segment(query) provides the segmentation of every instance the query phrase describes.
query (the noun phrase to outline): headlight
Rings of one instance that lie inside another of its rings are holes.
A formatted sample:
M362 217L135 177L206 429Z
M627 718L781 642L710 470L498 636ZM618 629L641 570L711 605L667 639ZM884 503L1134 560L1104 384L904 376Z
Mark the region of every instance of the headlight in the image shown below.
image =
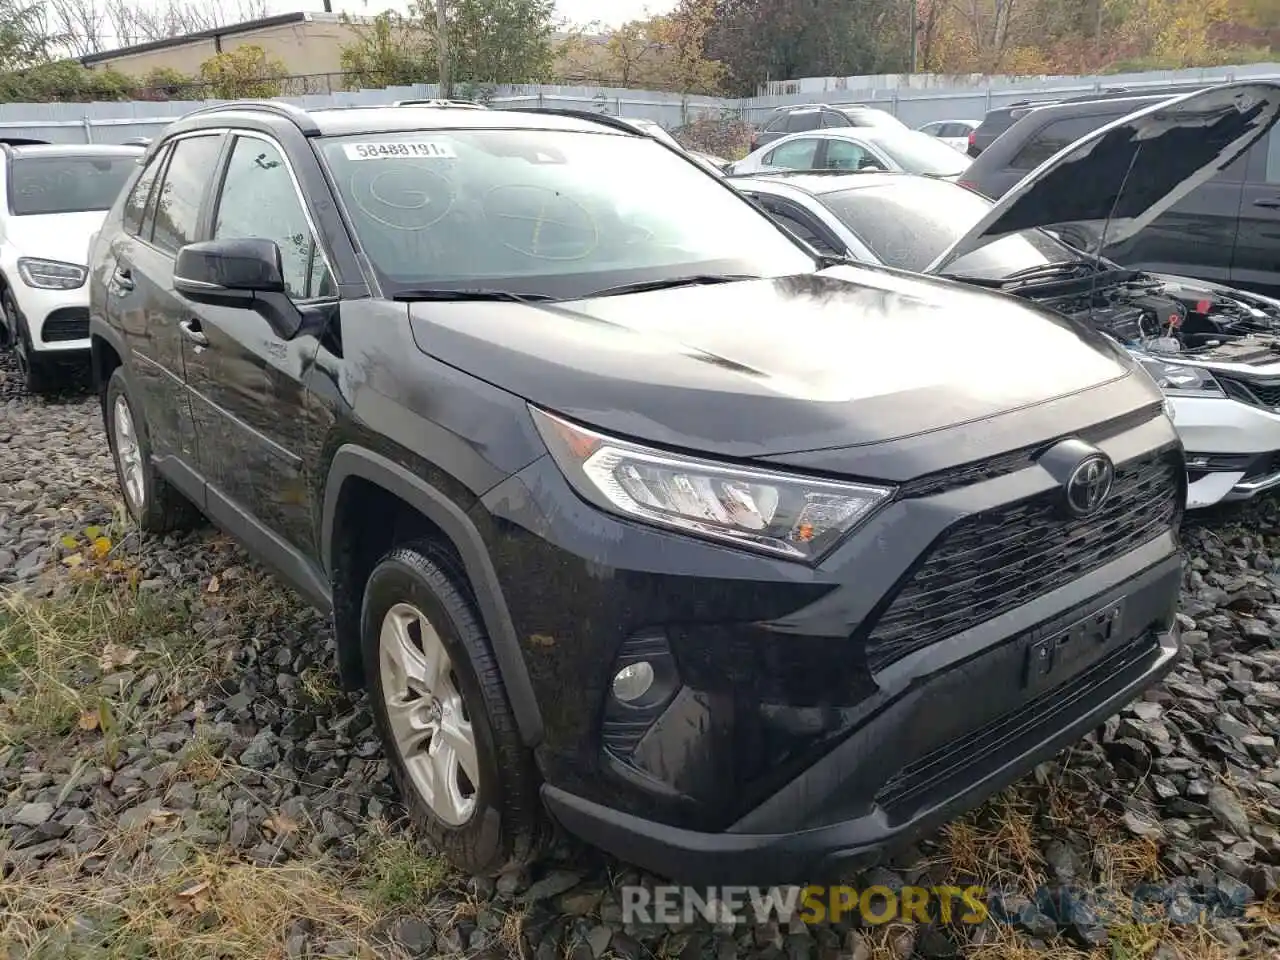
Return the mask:
M1135 358L1162 390L1178 392L1186 391L1225 393L1210 372L1201 368L1184 365L1148 356L1137 356Z
M724 464L648 448L597 433L531 407L533 418L553 457L579 494L602 508L640 521L789 558L816 562L893 495L893 488L822 480Z
M35 288L68 290L77 288L84 284L87 274L86 267L68 263L30 258L20 258L17 262L18 270L23 280L27 285Z

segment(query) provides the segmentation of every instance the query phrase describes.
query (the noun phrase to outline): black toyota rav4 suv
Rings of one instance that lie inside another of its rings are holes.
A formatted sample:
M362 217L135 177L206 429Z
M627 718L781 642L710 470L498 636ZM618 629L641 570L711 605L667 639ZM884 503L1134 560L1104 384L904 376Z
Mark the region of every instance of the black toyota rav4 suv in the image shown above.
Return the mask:
M1177 534L1186 484L1182 453L1154 382L1101 334L1030 303L941 280L823 260L694 160L618 121L553 113L413 107L303 111L277 103L235 103L195 112L155 139L102 229L91 258L93 360L127 509L145 531L163 531L204 512L333 618L342 677L367 689L395 778L418 825L460 867L480 874L534 858L549 823L670 877L743 883L806 881L860 865L969 807L1098 724L1162 675L1176 658Z

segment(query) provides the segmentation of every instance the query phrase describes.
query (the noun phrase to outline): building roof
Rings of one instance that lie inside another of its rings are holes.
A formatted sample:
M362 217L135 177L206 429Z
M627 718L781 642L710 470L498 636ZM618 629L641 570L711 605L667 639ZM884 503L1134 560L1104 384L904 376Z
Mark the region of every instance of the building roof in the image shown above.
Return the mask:
M87 67L131 55L183 46L194 41L224 37L272 27L308 22L337 23L342 21L343 15L334 13L300 11L275 15L124 47L80 57L78 62ZM347 19L359 22L372 18L352 16Z

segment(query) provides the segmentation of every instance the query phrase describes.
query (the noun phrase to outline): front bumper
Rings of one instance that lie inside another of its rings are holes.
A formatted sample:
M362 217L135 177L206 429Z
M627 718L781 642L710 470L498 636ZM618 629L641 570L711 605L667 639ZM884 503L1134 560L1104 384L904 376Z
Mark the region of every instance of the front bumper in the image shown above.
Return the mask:
M609 808L552 785L543 786L543 798L552 814L568 831L622 858L662 875L692 883L767 884L821 882L870 866L890 852L968 810L1093 729L1169 671L1180 654L1172 606L1181 574L1180 560L1173 555L1064 615L1051 594L1016 611L1021 620L1038 609L1051 616L1037 628L1016 634L996 649L912 686L805 773L725 831L714 833L681 829ZM1018 683L1045 637L1082 616L1122 600L1124 605L1123 623L1098 657L1036 691L1014 709L974 724L965 720L966 706L980 714L983 691ZM872 803L865 804L868 782L876 786ZM809 811L798 822L795 810Z
M1280 415L1230 398L1170 396L1170 404L1173 420L1187 452L1188 470L1188 509L1199 509L1227 501L1248 499L1264 491L1280 486Z
M91 346L89 334L89 300L87 284L73 290L46 290L27 286L19 279L13 286L14 296L31 337L33 351L44 354L75 354L89 351Z

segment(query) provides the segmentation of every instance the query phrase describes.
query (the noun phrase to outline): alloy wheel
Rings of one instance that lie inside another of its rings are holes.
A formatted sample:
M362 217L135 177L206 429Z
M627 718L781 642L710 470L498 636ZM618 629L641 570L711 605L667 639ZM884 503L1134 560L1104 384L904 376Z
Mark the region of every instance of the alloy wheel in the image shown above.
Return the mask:
M136 515L141 515L145 508L145 491L142 456L132 413L125 396L118 396L115 401L113 413L116 453L119 470L125 493Z
M457 828L467 823L476 811L479 778L478 747L449 654L437 630L420 610L408 603L397 603L385 614L379 636L379 659L381 688L393 742L416 790L433 813L446 825Z

